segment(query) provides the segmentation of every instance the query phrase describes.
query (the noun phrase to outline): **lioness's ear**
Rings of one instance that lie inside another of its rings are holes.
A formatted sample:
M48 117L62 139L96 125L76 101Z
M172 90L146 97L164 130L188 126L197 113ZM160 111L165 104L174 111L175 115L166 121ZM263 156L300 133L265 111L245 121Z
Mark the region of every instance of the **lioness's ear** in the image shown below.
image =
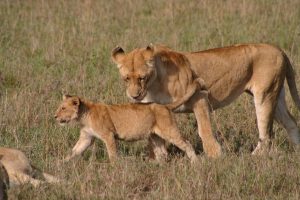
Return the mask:
M63 94L63 100L67 100L65 99L72 97L71 95L67 94Z
M80 104L80 98L78 97L73 97L72 100L72 104L75 106L79 106Z
M147 51L149 51L153 52L154 50L154 46L151 42L146 48Z
M143 55L145 59L146 61L147 59L147 65L152 66L153 66L153 58L154 50L154 46L151 42L146 48L146 50L143 54Z
M120 63L124 57L125 53L123 49L119 46L117 46L117 47L113 49L111 55L112 59L116 64L120 64Z

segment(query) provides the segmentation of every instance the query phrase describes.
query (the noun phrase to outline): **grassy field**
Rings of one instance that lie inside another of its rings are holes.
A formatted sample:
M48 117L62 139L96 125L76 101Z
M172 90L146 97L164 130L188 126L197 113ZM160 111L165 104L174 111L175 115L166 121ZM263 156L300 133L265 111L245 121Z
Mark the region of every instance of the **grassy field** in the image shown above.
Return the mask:
M212 113L213 127L226 153L222 158L211 160L204 155L197 131L196 122L192 114L176 114L181 131L191 142L199 154L200 164L193 167L174 147L170 147L171 162L161 164L143 160L147 153L146 142L128 143L120 143L121 160L113 165L109 164L105 148L101 142L97 141L94 146L95 151L88 150L82 158L65 164L60 162L72 148L79 135L79 127L61 127L56 124L53 117L55 110L61 99L62 92L83 96L89 99L110 103L119 103L128 102L117 68L110 60L110 52L116 45L120 45L128 51L151 43L163 43L177 50L186 51L194 51L240 43L255 43L262 42L275 44L283 48L291 60L297 74L296 79L300 89L300 0L269 0L235 1L188 0L168 1L154 0L140 1L136 0L122 1L118 0L108 1L62 1L56 0L6 1L2 0L0 7L0 145L17 148L25 152L35 166L69 181L67 185L43 185L37 188L27 185L11 189L9 193L11 199L296 199L300 199L300 153L293 152L287 140L287 133L275 123L275 136L271 156L254 157L250 155L258 140L254 107L252 99L245 95L229 106ZM288 107L300 124L300 116L289 95L287 95Z

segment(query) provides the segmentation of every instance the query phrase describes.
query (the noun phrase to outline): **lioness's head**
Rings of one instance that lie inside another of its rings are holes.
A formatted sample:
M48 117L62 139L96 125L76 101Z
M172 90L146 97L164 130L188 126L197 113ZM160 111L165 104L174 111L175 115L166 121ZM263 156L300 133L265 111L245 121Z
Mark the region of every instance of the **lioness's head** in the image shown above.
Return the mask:
M76 96L67 95L63 95L63 100L56 112L54 117L60 125L63 125L70 122L75 120L78 119L79 114L80 98Z
M127 54L125 54L124 50L120 47L116 47L112 52L112 59L117 65L122 78L126 84L126 92L128 97L136 101L141 101L147 94L147 89L152 83L155 79L157 75L153 57L154 49L152 45L147 46L149 47L134 50Z

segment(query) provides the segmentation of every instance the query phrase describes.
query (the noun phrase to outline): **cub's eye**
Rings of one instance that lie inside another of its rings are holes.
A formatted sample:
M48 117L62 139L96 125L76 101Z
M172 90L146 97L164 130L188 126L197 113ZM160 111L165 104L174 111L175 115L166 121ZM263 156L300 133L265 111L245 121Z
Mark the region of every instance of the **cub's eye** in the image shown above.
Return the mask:
M62 106L61 110L65 110L67 108L63 107Z

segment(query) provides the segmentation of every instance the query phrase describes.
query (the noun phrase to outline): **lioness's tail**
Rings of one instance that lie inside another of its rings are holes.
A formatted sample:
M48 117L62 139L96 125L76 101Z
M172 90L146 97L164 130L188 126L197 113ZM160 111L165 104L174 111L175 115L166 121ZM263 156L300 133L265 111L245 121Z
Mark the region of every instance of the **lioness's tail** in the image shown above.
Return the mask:
M200 88L202 93L205 93L207 96L207 90L205 89L205 85L203 79L199 78L196 78L191 85L189 85L186 93L182 98L172 103L166 105L168 109L173 110L174 110L179 107L191 98L197 90L198 89Z
M286 54L284 54L285 60L287 67L286 77L289 88L292 98L298 109L299 111L300 109L300 100L296 85L295 78L295 74L292 66Z

